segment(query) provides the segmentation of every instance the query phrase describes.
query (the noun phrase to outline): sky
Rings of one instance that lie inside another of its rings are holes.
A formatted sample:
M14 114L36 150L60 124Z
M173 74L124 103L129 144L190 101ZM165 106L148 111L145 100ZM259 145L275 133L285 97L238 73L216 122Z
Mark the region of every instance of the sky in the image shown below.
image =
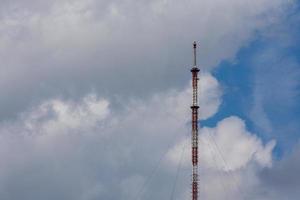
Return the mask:
M146 200L159 199L182 200L191 198L190 176L191 172L190 148L191 120L191 69L193 60L192 45L195 40L198 44L197 59L200 70L199 89L200 112L199 157L200 199L211 200L225 199L238 200L297 200L300 194L300 92L300 2L295 0L119 0L0 0L0 200L118 200Z

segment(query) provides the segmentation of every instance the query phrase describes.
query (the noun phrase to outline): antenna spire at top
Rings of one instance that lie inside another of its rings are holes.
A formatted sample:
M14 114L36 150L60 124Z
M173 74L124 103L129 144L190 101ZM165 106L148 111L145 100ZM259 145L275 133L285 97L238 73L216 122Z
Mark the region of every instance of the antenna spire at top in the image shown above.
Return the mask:
M194 66L195 68L197 64L196 61L196 52L197 44L195 40L193 44L194 54Z

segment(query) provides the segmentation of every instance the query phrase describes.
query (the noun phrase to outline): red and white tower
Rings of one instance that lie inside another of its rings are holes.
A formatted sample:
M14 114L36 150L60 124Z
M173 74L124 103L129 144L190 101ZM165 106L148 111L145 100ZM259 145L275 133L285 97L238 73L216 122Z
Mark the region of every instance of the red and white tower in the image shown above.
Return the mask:
M192 74L192 92L193 90L192 99L192 107L191 105L192 113L192 143L191 147L192 153L192 200L198 200L198 108L199 110L198 101L198 72L200 71L197 66L196 59L196 50L197 46L196 42L193 43L194 57L194 65L191 70Z

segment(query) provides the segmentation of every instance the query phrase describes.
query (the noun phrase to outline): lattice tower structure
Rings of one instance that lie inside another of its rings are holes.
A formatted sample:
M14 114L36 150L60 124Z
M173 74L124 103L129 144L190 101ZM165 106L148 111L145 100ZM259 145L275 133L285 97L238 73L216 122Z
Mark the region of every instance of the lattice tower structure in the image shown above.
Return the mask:
M196 42L193 43L194 61L194 65L191 70L192 74L192 103L191 107L192 113L192 139L191 143L192 157L192 200L198 200L198 186L199 182L198 177L198 108L199 110L198 101L198 83L199 77L198 79L199 68L197 67L196 58L196 52L197 46Z

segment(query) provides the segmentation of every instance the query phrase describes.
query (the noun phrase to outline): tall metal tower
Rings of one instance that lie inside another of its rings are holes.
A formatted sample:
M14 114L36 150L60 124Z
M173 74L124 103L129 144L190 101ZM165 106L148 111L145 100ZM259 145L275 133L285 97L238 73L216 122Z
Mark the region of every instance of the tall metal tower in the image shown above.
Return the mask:
M191 70L192 74L192 92L193 90L192 99L192 107L191 105L192 113L192 143L191 147L192 151L192 200L198 200L198 108L199 110L198 101L198 72L201 71L197 68L196 57L196 50L197 46L196 42L193 43L194 59L194 65Z

